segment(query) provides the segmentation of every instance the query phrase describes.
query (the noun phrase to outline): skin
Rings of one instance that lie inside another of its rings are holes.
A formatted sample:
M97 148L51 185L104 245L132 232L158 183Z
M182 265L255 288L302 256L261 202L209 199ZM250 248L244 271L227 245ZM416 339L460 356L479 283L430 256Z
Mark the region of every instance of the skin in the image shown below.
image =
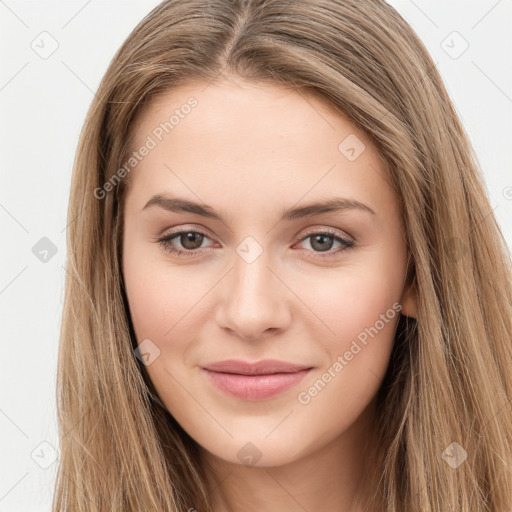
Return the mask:
M415 317L416 296L405 280L407 253L397 198L390 184L385 164L364 133L322 99L276 85L248 83L236 78L225 79L212 83L191 83L161 94L147 106L134 127L134 148L139 148L156 127L192 96L199 102L131 172L124 211L123 270L130 310L138 344L147 339L161 352L146 368L162 401L187 433L199 444L203 463L214 489L211 500L218 512L332 510L360 511L359 499L369 493L365 479L363 450L374 443L375 397L388 365L398 313L305 405L297 396L315 384L366 327L371 326L396 303L402 304L402 313ZM228 396L211 384L199 366L231 357L251 361L274 358L315 367L305 379L289 390L263 401L249 401ZM374 214L356 208L279 222L281 211L336 196L354 199L373 209ZM171 194L211 206L225 218L226 224L194 213L170 212L156 205L143 209L153 194ZM188 256L173 255L155 240L178 230L205 232L203 243L176 236L169 245L192 253ZM351 133L365 145L364 151L352 162L337 147ZM254 237L263 252L250 264L236 251L247 236ZM331 237L318 245L312 235L328 228L336 235L355 241L355 246L348 249ZM242 448L260 459L253 466L237 455Z

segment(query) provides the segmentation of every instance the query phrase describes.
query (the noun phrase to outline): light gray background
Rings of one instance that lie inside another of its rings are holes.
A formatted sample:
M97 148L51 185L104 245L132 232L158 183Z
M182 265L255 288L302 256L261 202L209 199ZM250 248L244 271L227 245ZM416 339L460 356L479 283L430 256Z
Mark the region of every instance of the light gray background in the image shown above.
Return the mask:
M0 0L0 159L0 219L2 242L0 276L0 304L2 339L2 356L0 363L0 512L49 511L57 463L58 445L55 415L55 376L64 282L66 215L73 158L80 130L95 90L114 53L135 26L159 2L155 0L135 1L32 1ZM492 206L510 246L512 242L511 112L512 108L511 38L512 0L449 1L445 0L391 0L392 4L414 28L431 53L476 151L483 170ZM56 254L43 263L33 252L33 248L45 236L55 245ZM49 56L52 45L59 47Z

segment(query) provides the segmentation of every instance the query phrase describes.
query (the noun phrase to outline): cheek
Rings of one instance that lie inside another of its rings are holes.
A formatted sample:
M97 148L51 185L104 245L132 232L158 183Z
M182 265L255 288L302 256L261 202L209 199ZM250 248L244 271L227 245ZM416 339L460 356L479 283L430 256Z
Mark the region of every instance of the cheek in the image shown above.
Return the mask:
M379 265L369 266L343 271L322 283L308 288L314 292L307 294L308 300L317 316L322 320L326 327L326 339L336 347L342 348L353 339L364 338L364 333L375 325L382 334L381 338L392 336L391 320L397 317L401 295L401 268L390 268L384 269Z
M167 408L179 419L183 419L181 415L187 408L182 406L190 399L189 392L195 394L194 382L189 382L188 354L194 346L194 340L198 340L197 331L203 323L205 301L200 301L205 292L204 288L198 286L183 269L174 269L171 273L168 266L158 262L146 265L139 265L140 260L134 253L127 260L124 268L126 289L131 317L133 323L137 344L146 343L151 340L149 345L152 356L151 362L145 366L145 370Z
M139 258L137 254L132 252L126 259L124 263L124 278L131 316L138 343L147 338L153 339L158 344L165 344L165 340L180 337L175 335L180 332L190 331L199 310L198 305L204 292L204 287L199 285L196 279L191 279L187 271L182 269L170 269L169 265L162 264L162 261L152 261L148 258ZM141 265L139 261L148 261L146 265Z
M386 372L393 344L395 331L399 313L399 305L395 301L394 306L388 293L375 290L371 293L360 290L351 299L340 297L338 309L332 312L331 324L336 334L329 343L324 343L324 348L328 356L321 374L315 377L321 381L313 383L319 392L323 393L324 385L329 388L324 397L324 405L328 408L329 400L334 400L347 406L346 410L357 410L357 404L367 403L374 394ZM316 394L314 389L312 395Z
M358 410L357 403L367 403L377 390L387 369L394 339L396 327L399 316L403 274L403 267L400 258L386 257L386 252L375 253L367 258L364 264L344 269L313 289L314 293L309 295L310 303L314 305L314 311L328 328L323 330L326 334L322 337L316 335L317 343L324 350L326 357L322 370L301 388L306 394L302 403L315 402L314 408L329 410L329 403L337 402L346 406L345 412Z

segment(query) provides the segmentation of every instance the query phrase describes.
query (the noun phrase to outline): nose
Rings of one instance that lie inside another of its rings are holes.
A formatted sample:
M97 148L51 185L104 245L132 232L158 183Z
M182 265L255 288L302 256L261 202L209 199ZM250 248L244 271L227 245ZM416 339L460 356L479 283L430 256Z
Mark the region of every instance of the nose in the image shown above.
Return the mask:
M221 296L219 306L216 310L216 323L222 329L227 330L245 340L252 341L259 339L263 333L283 329L289 324L291 314L288 302L291 293L281 279L276 276L276 271L271 268L264 252L259 258L249 263L236 255L233 267L226 277L222 281Z

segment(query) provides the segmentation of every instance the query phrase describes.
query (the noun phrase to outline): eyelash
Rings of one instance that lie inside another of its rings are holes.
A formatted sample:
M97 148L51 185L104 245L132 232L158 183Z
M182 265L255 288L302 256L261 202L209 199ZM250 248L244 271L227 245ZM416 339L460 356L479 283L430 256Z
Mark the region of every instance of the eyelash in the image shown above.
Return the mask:
M308 250L315 257L321 258L332 257L346 250L354 247L355 243L338 235L335 231L328 229L318 231L310 232L298 241L298 243L302 242L315 235L322 235L332 237L337 241L341 243L343 247L335 251L325 251L324 253L316 251ZM192 233L199 234L207 238L209 238L207 234L196 230L182 230L167 235L156 240L166 251L181 257L191 256L192 257L200 255L203 251L199 249L193 250L176 249L170 245L171 240L183 234Z

